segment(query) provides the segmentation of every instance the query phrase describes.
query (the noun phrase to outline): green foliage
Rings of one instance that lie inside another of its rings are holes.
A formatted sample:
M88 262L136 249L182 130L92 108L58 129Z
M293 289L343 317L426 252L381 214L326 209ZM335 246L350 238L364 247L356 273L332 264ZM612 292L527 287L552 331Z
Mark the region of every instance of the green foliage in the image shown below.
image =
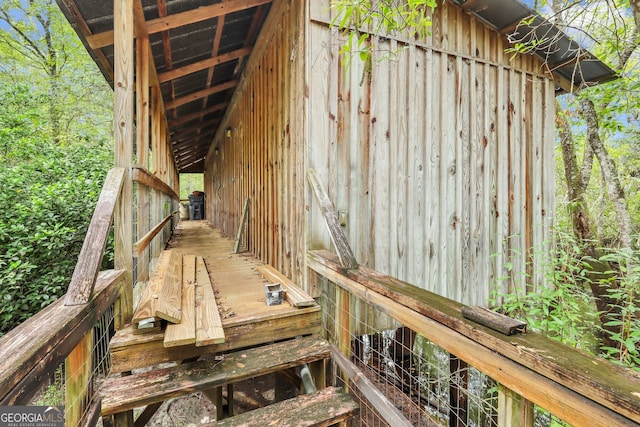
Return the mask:
M109 147L100 145L74 144L63 146L36 140L23 145L26 152L40 152L32 158L0 170L0 217L0 332L4 333L62 295L66 290L103 182L111 156Z
M346 42L340 49L340 53L345 59L344 64L348 66L350 55L356 51L360 58L363 62L369 62L371 54L371 47L368 43L370 34L393 35L408 31L410 35L422 40L429 35L432 24L431 13L437 6L437 0L335 0L330 3L335 12L331 25L348 34Z
M640 288L640 251L605 249L600 261L605 261L617 268L599 275L602 279L594 279L589 257L584 254L580 246L570 234L556 232L555 236L556 248L545 267L547 286L524 294L516 292L506 294L493 292L491 304L503 313L527 322L529 328L561 342L599 355L607 359L640 371L640 359L638 352L640 348L640 305L638 299ZM592 280L597 280L599 285L607 287L612 303L609 307L612 313L611 320L607 326L615 326L618 331L614 333L601 329L598 322L598 316L590 289ZM616 348L604 347L597 341L601 333L609 334L611 339L617 344Z
M0 137L0 231L0 334L5 333L63 294L66 290L107 171L112 164L112 127L111 90L53 0L0 0ZM114 257L110 249L105 259L105 268Z

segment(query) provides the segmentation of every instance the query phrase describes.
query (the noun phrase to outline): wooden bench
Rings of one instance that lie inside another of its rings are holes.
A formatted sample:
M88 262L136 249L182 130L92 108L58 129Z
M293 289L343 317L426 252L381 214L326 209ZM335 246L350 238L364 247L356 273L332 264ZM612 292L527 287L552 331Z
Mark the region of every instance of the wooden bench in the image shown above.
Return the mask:
M330 346L326 340L317 336L308 336L230 353L223 356L221 360L198 361L121 377L110 377L102 384L102 416L128 411L134 408L152 404L173 398L276 372L304 364L330 358Z
M230 418L205 425L207 427L253 426L258 427L273 425L280 427L295 427L300 426L315 427L332 425L346 420L356 414L359 409L357 403L339 388L329 387L311 394L303 395L238 415Z

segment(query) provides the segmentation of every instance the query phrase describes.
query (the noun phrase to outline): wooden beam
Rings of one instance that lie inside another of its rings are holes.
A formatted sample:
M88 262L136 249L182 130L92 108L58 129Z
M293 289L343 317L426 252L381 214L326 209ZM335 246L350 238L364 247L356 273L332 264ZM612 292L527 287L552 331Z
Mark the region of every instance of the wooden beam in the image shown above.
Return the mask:
M240 223L238 230L234 247L234 253L239 253L240 243L241 238L247 222L249 210L250 200L251 199L247 198L244 204L243 211Z
M169 126L172 127L180 125L188 122L192 120L201 119L205 116L211 113L217 112L223 110L228 106L228 102L224 102L191 114L183 115L179 119L173 120L169 122Z
M230 80L230 81L218 84L208 88L190 94L172 101L168 102L165 106L166 109L172 109L177 107L209 96L226 90L235 88L239 82L236 80Z
M112 168L108 173L88 229L64 300L66 305L73 305L86 304L90 299L94 289L95 281L98 275L110 229L116 202L123 184L125 168Z
M147 31L149 35L214 18L223 15L248 9L263 4L271 3L273 0L233 0L207 6L203 6L192 10L164 17L154 19L147 22ZM114 31L110 30L105 32L87 36L86 38L89 45L93 50L101 49L114 43Z
M315 306L316 304L315 300L307 294L298 286L276 269L269 265L263 265L256 267L258 272L264 276L266 280L275 283L280 283L285 290L285 297L292 307L308 307Z
M26 405L34 395L82 339L87 331L93 328L97 319L111 306L118 296L124 281L124 275L122 271L109 270L100 273L96 281L95 291L91 304L75 306L66 306L61 299L51 304L0 338L0 405Z
M309 169L307 176L311 187L315 195L329 231L331 238L339 257L340 261L345 268L350 269L354 269L358 268L358 264L349 244L346 236L340 226L340 224L332 204L322 185L318 176L315 170Z
M114 26L117 36L114 41L114 138L115 166L126 168L121 194L117 201L114 216L114 260L115 268L126 271L126 288L122 294L121 303L116 306L116 328L118 329L130 321L133 309L133 282L133 258L132 254L133 234L133 187L129 170L133 160L134 98L134 31L133 0L114 0Z
M571 424L609 426L614 418L619 425L634 425L640 421L640 379L626 369L534 333L507 336L464 319L461 314L462 304L453 301L362 266L358 270L346 271L334 254L326 251L312 251L307 253L307 266L367 302L374 305L398 321L502 384Z
M134 166L132 169L132 180L148 187L159 191L171 197L176 200L179 200L179 195L167 184L155 175L142 166Z
M238 49L221 55L197 62L159 74L158 77L160 83L179 78L219 64L229 62L236 59L241 58L250 54L252 49L249 46L244 48Z
M330 348L327 341L317 336L308 336L226 354L223 360L210 360L193 362L122 377L109 377L103 384L102 415L117 413L171 398L268 374L299 365L328 358L330 354Z
M332 359L348 377L367 400L383 417L387 424L396 427L411 427L413 425L387 398L361 371L356 365L352 362L334 345L332 345L331 353Z
M135 257L140 256L146 247L148 247L151 242L156 235L161 232L164 227L172 218L173 214L167 216L159 223L134 244L132 248L132 252Z

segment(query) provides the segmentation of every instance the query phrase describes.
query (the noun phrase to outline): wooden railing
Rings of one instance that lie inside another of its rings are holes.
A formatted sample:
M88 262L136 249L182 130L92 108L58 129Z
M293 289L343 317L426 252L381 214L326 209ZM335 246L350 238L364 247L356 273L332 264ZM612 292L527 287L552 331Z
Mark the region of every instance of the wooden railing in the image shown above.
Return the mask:
M126 168L116 167L108 173L91 221L66 295L0 338L0 405L27 405L62 365L65 377L65 422L67 426L94 425L100 415L100 403L93 386L92 365L96 359L93 330L98 321L113 307L113 322L117 329L127 322L124 313L131 312L131 283L127 283L133 273L122 270L99 271L116 209L125 180L129 179L150 189L156 190L177 201L178 197L173 189L142 167L132 167L129 174ZM171 219L170 215L138 240L130 257L137 257L150 243ZM108 340L108 332L103 330L104 338ZM134 224L124 224L130 228Z
M333 357L357 385L365 377L360 373L356 374L348 362L353 343L349 331L358 320L358 313L350 313L350 296L354 296L394 319L494 380L518 397L518 409L500 408L504 412L510 412L509 418L500 425L530 425L532 411L525 408L529 405L535 404L573 426L630 426L640 424L640 377L636 372L564 345L533 332L509 336L462 318L463 305L364 267L347 270L336 255L326 251L312 251L307 254L307 265L323 278L339 286L348 298L338 301L334 315L338 323L343 323L341 330L337 335L336 351L340 351L345 357ZM389 425L399 425L392 413ZM385 408L379 402L376 407ZM370 390L370 385L361 391Z

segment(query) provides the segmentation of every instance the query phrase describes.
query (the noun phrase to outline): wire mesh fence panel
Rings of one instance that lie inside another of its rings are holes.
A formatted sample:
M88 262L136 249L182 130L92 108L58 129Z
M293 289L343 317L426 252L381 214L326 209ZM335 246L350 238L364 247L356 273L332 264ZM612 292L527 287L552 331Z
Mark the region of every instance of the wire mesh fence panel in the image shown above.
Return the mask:
M408 328L389 318L375 307L360 300L352 295L345 298L344 292L330 282L324 281L322 296L325 332L331 342L337 344L359 370L402 415L412 426L456 426L483 427L497 425L498 386L493 380ZM379 426L392 425L359 393L357 385L340 373L340 367L336 367L334 379L337 385L345 385L360 403L360 415L356 425L367 426Z

